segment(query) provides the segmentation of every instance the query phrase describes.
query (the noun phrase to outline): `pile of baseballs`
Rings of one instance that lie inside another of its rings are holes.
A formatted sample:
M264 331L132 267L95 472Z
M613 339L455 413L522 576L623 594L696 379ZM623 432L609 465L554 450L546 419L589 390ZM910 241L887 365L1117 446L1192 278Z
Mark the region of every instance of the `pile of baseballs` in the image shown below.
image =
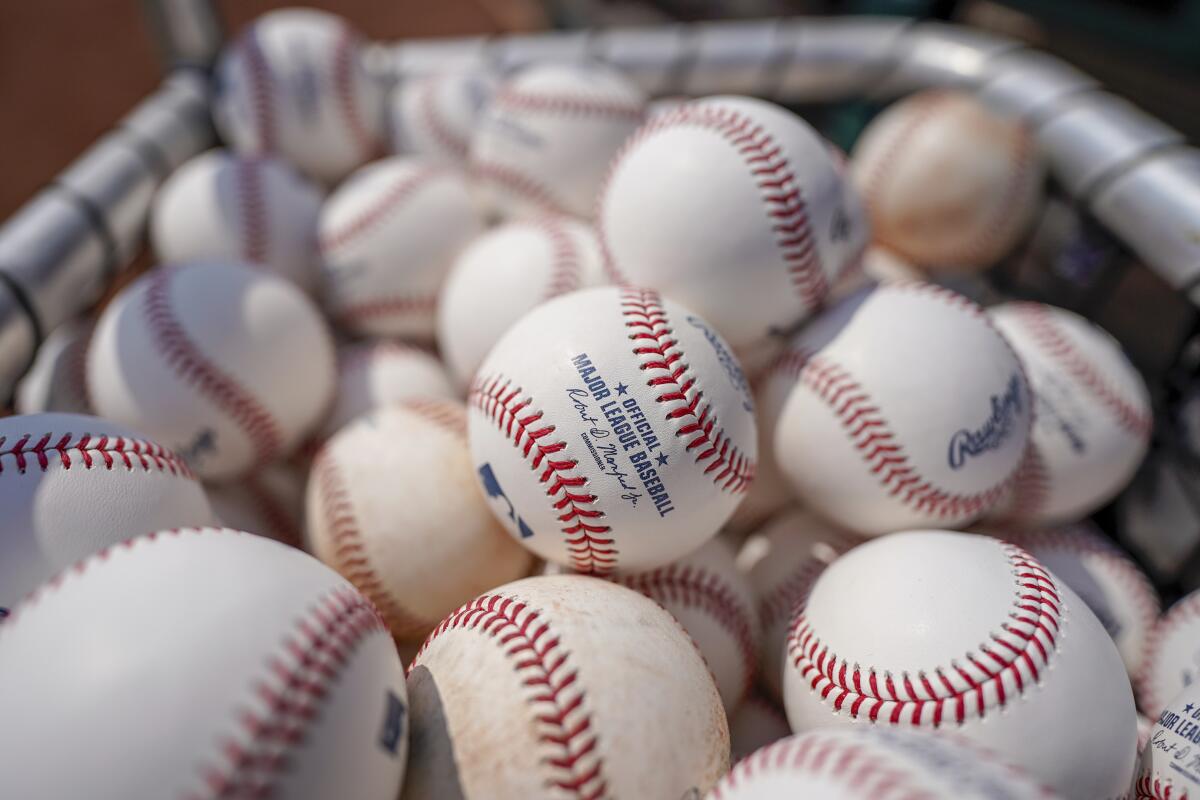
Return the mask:
M539 63L508 74L442 73L406 77L386 93L365 68L363 37L326 12L283 9L263 16L231 42L214 73L213 113L225 147L196 156L164 181L148 229L159 262L96 315L54 332L18 394L18 415L0 419L0 710L11 732L0 749L0 787L8 798L280 797L433 800L771 798L1175 798L1200 794L1200 693L1200 598L1187 599L1163 618L1150 580L1087 517L1124 489L1148 448L1153 419L1146 385L1113 338L1072 311L1013 299L984 308L937 281L993 265L1018 243L1039 208L1044 176L1027 129L961 92L922 93L886 108L847 157L792 111L761 99L725 95L655 104L631 79L600 63Z

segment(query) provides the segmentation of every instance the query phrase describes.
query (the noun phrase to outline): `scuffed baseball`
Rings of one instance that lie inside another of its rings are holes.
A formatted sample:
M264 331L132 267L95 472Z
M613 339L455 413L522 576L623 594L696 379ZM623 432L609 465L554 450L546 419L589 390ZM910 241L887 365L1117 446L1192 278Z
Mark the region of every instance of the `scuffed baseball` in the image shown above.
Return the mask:
M758 647L761 631L753 594L746 578L736 569L734 548L721 538L713 538L693 553L655 570L614 577L614 581L637 591L655 601L675 617L696 644L712 673L726 711L730 713L740 705L750 691L758 668Z
M64 323L54 330L38 348L33 363L15 389L14 408L18 414L31 414L49 412L77 414L93 414L86 384L86 354L95 321L85 318L78 318Z
M592 228L566 217L550 215L524 221L515 221L493 228L468 245L455 259L439 295L437 307L437 340L448 366L459 386L468 387L480 364L497 340L523 315L544 301L571 292L605 283L599 246Z
M389 140L392 153L411 154L449 165L466 167L470 140L495 92L499 82L493 76L479 72L443 72L406 78L393 92L388 102Z
M837 276L859 256L867 241L866 223L823 138L799 117L778 106L752 97L708 97L655 117L631 137L614 162L598 203L597 225L610 270L621 282L658 290L703 314L736 349L754 346L774 333L785 332L820 308Z
M276 463L235 480L206 485L206 492L217 520L223 526L269 538L297 548L303 548L305 476L301 469L286 463Z
M1200 764L1196 762L1195 750L1200 741L1200 688L1191 684L1183 689L1157 713L1146 743L1139 754L1137 773L1129 797L1140 800L1186 800L1200 795Z
M731 763L735 764L755 751L789 736L791 731L781 704L753 690L728 718L731 744Z
M501 85L476 128L470 147L470 168L492 210L506 217L540 215L548 212L569 214L586 219L591 217L597 194L613 156L644 119L645 97L635 85L610 67L598 64L540 64L524 68Z
M756 442L752 400L747 383L724 342L702 318L652 291L601 287L565 295L537 307L509 329L482 363L468 398L471 450L479 479L494 511L515 538L542 558L579 571L605 575L615 571L639 571L662 566L700 547L728 519L753 478Z
M99 800L158 797L274 796L315 800L334 796L353 785L355 798L394 800L403 781L409 726L403 670L390 638L372 606L338 575L304 553L263 538L228 529L183 529L148 534L115 546L71 568L19 606L0 628L0 671L5 717L22 720L20 736L10 737L4 748L4 785L12 797L87 797Z
M863 289L827 311L795 337L771 380L781 384L768 392L788 391L776 424L774 450L778 463L804 504L837 523L863 534L876 535L920 525L966 523L985 513L1005 494L1024 455L1033 415L1030 392L1020 362L979 306L954 292L924 283L891 283Z
M143 429L151 437L180 454L197 474L210 481L231 478L286 456L319 424L332 399L334 380L334 349L330 333L315 306L293 283L258 269L233 262L196 262L157 269L128 286L106 309L97 324L88 353L87 377L90 394L98 415Z
M337 326L352 334L375 337L401 337L429 341L435 334L437 294L457 252L483 230L483 222L473 200L465 177L456 171L411 157L392 157L364 166L333 192L322 210L319 225L319 243L324 264L324 307Z
M458 395L445 368L433 353L423 348L397 341L382 340L344 344L337 348L336 396L332 410L326 418L319 439L327 439L355 419L375 409L409 399L424 398L457 399Z
M379 148L379 129L382 118L382 90L366 72L362 63L360 35L335 15L313 9L284 8L261 15L223 51L214 73L213 118L223 140L239 153L277 153L310 176L330 185L373 156Z
M0 505L4 516L0 528L0 617L34 587L77 561L133 535L176 526L209 525L214 517L203 489L186 464L175 453L121 425L93 417L73 414L47 413L0 418Z
M260 265L311 293L318 285L319 267L316 245L316 225L323 197L320 191L281 160L263 155L240 155L217 148L190 159L169 176L160 189L152 205L149 223L150 241L160 261L171 264L197 260L231 260Z
M933 271L960 272L978 270L996 262L1016 244L1030 224L1040 204L1044 170L1038 158L1032 134L1018 122L999 117L966 92L929 89L893 104L868 125L854 148L850 171L867 204L875 240L921 267Z
M1200 682L1200 591L1195 591L1174 603L1155 624L1151 632L1139 673L1135 681L1138 705L1142 712L1153 719L1158 717L1168 700L1184 689Z
M999 504L991 516L1038 524L1048 524L1079 519L1102 507L1129 483L1148 449L1153 422L1149 393L1143 379L1110 335L1078 314L1057 307L1032 302L1010 302L989 308L988 314L1022 361L1034 396L1035 423L1031 432L1029 450L1009 497Z
M493 517L473 478L473 468L467 447L465 409L455 400L410 400L378 409L342 430L323 447L313 463L307 490L307 545L320 559L343 574L379 608L395 637L402 639L418 638L428 633L443 617L478 593L529 574L532 557L511 539Z
M493 589L448 616L429 637L408 671L408 689L412 704L412 746L405 792L405 799L520 800L537 797L585 797L678 798L708 790L728 767L729 731L716 687L694 644L673 617L646 597L614 583L577 575L533 577Z
M911 531L867 541L834 561L819 577L791 623L784 681L785 708L794 731L876 725L906 729L936 729L952 732L994 752L1070 799L1122 798L1132 779L1137 733L1132 694L1121 658L1104 628L1077 595L1023 549L989 537L937 531Z
M707 796L705 800L781 800L785 798L820 798L824 800L878 800L882 798L921 798L925 800L1054 800L1057 796L1022 771L1002 761L992 754L958 738L938 736L925 732L872 728L849 730L819 730L798 734L764 747L737 764Z

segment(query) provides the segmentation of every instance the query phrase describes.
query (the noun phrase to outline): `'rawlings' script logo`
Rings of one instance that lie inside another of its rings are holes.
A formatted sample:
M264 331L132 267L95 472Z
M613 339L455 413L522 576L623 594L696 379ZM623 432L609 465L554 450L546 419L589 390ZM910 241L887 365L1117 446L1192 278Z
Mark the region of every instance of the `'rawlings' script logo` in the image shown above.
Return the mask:
M1011 377L1004 394L991 396L991 413L987 420L977 430L961 429L950 438L948 453L948 462L951 469L957 470L963 466L969 457L977 456L989 450L995 450L1005 441L1012 427L1014 418L1022 411L1021 384L1018 374Z

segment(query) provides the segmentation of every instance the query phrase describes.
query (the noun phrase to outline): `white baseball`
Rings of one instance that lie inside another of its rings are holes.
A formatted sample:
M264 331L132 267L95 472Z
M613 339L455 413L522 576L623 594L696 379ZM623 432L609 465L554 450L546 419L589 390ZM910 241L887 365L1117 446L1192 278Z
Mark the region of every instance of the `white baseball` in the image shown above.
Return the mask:
M613 583L579 575L538 576L502 586L471 601L445 619L429 637L408 671L413 727L412 750L405 790L405 800L526 800L530 798L679 798L709 789L727 768L729 753L728 727L717 690L699 652L675 619L649 599Z
M1009 497L994 510L993 516L1041 524L1070 521L1084 517L1107 503L1129 483L1148 449L1153 420L1146 383L1109 334L1082 317L1067 310L1032 302L1009 302L988 309L989 316L1022 360L1034 398L1035 416L1028 453Z
M303 471L287 463L275 463L235 480L205 486L206 492L218 522L223 526L273 539L297 548L303 548L305 476Z
M176 454L120 425L104 420L76 414L49 413L0 418L0 544L0 615L38 585L71 564L132 535L175 526L212 524L213 514L203 489L185 463Z
M758 648L761 632L753 594L745 577L737 571L733 547L720 538L714 538L692 553L665 566L650 571L614 577L614 581L642 593L659 604L675 617L696 644L712 673L725 708L730 713L740 705L750 691L758 669Z
M912 731L875 728L848 730L816 730L789 737L761 749L742 761L707 795L706 800L779 800L783 798L820 798L824 800L880 800L884 798L920 798L924 800L1053 800L1058 796L1017 769L996 759L994 755L960 739Z
M93 414L86 384L86 353L95 322L86 318L78 318L62 324L49 335L37 350L34 362L16 387L13 408L20 414L51 412L82 414Z
M1044 171L1038 158L1032 134L1017 122L997 117L972 96L958 91L930 90L900 101L883 112L866 128L854 149L851 172L867 203L875 240L923 268L938 271L969 271L987 267L1002 258L1024 234L1039 207Z
M1181 691L1157 713L1145 746L1140 753L1136 776L1129 796L1130 800L1186 800L1200 796L1200 767L1194 754L1196 747L1200 742L1200 687L1189 686Z
M88 386L98 415L135 426L178 453L205 479L216 480L237 476L287 455L318 425L332 398L334 382L334 350L331 336L316 307L294 284L244 264L196 262L157 269L129 286L103 311L88 352Z
M380 340L345 344L337 349L337 384L334 404L318 438L327 439L355 419L375 409L409 399L424 398L454 399L458 396L444 367L434 354L423 348L397 341Z
M765 101L743 97L710 97L653 118L632 137L615 160L598 204L597 227L611 271L623 282L658 290L703 314L736 349L751 346L804 320L823 303L834 279L861 254L867 235L865 220L853 212L857 208L823 138L795 114Z
M490 75L478 72L446 72L406 78L393 92L388 104L389 136L392 152L399 154L413 154L449 165L466 167L470 140L497 88L497 80Z
M914 531L890 535L863 544L834 561L819 577L791 623L784 680L785 706L793 731L865 725L948 730L995 752L1069 799L1123 798L1132 776L1136 741L1136 716L1128 678L1113 642L1092 613L1071 590L1019 547L984 536L933 531Z
M1144 714L1156 719L1169 699L1184 689L1200 682L1200 591L1196 591L1177 601L1156 623L1150 634L1139 674L1135 682L1139 707Z
M397 639L422 638L446 615L478 593L528 574L533 566L530 554L514 542L496 521L476 485L466 439L465 409L455 400L411 400L379 409L355 422L333 437L321 450L313 464L307 491L307 541L310 551L344 575L378 607Z
M335 182L377 153L382 115L382 90L366 72L361 59L361 37L338 16L316 10L287 8L266 13L253 22L223 51L214 74L213 118L223 140L238 152L266 152L279 154L307 174L327 184Z
M1149 638L1160 614L1160 601L1151 581L1128 556L1088 521L1074 525L1050 530L1005 529L997 534L1026 550L1080 597L1092 611L1113 639L1131 677L1138 675L1145 655Z
M759 660L762 683L775 699L783 698L782 677L785 664L786 641L793 612L821 573L834 559L860 542L858 538L805 510L793 509L774 518L754 535L763 554L750 569L748 579L755 596L758 615L762 625Z
M766 697L756 691L752 691L738 707L728 717L731 746L731 762L735 764L759 749L789 736L791 731L782 707L774 700Z
M794 339L787 357L780 360L773 380L792 385L776 424L774 452L781 468L807 506L842 525L863 534L880 534L924 524L958 525L987 512L1006 491L1025 453L1032 417L1031 396L1018 359L978 305L949 290L922 283L894 283L864 289L825 312Z
M6 719L21 721L21 735L6 737L2 762L6 794L21 798L283 797L313 800L337 796L351 786L355 797L394 800L404 775L408 728L406 693L400 660L374 608L343 579L306 554L273 541L228 529L184 529L150 534L117 545L63 573L22 604L0 628L0 684L6 688L0 705Z
M1143 714L1139 713L1137 717L1138 734L1137 751L1140 757L1150 740L1156 722L1147 717Z
M549 212L565 213L586 219L592 216L596 196L613 156L644 119L645 97L637 87L611 68L597 64L542 64L526 68L506 81L498 90L476 128L470 147L470 169L478 180L490 208L506 217L537 215Z
M598 242L592 229L567 217L549 215L530 220L510 222L489 230L465 248L454 261L438 298L438 343L447 365L460 386L468 386L491 347L520 317L544 301L575 290L597 286L605 282Z
M561 297L537 307L509 329L481 366L468 398L471 449L479 477L494 510L512 534L542 558L584 572L604 575L616 570L635 571L660 567L700 547L727 520L753 478L756 443L752 401L744 376L721 338L699 316L651 291L599 287Z
M265 155L240 155L224 150L211 150L186 162L167 178L156 196L151 210L149 232L153 248L161 262L176 263L198 260L232 260L261 265L310 292L316 288L319 273L316 240L317 220L323 198L321 192L282 161Z
M392 157L364 166L332 193L322 211L319 226L320 249L325 263L325 307L337 325L351 334L376 337L400 337L431 340L435 331L437 294L457 252L483 230L483 223L463 174L411 157Z

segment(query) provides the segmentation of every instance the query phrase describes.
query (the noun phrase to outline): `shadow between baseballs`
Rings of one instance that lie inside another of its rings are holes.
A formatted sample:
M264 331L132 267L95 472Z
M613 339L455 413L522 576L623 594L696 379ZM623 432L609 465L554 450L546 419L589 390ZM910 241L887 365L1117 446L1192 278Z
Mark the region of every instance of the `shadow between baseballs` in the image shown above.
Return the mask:
M458 762L449 730L442 696L434 676L426 667L419 665L412 669L407 678L407 687L410 705L410 732L408 765L401 800L466 800L458 775ZM412 769L419 764L420 770Z

